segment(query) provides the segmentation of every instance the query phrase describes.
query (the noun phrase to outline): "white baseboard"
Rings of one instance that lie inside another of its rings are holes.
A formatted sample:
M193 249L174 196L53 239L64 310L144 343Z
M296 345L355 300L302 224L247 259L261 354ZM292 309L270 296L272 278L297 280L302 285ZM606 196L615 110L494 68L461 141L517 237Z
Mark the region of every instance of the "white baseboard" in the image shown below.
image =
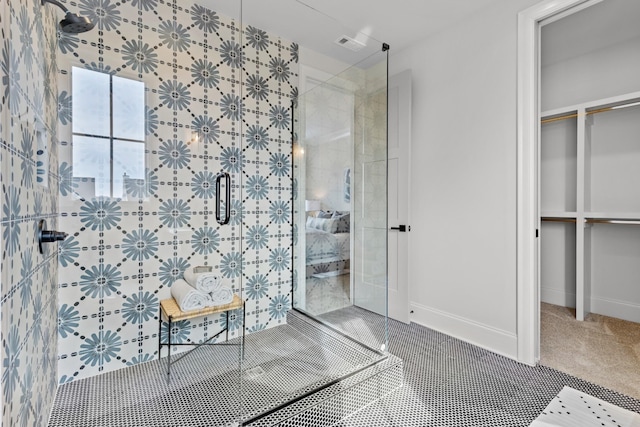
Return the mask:
M510 333L458 316L415 303L410 303L410 308L413 312L410 316L411 321L454 337L510 358L517 361L517 337L515 333Z
M557 289L549 288L545 287L541 287L541 301L550 304L565 307L576 308L576 294L567 293Z
M640 304L598 297L591 297L591 312L597 314L616 318L634 322L640 323ZM547 303L559 306L566 307L575 308L576 295L549 288L541 287L541 301Z
M592 297L591 302L591 312L594 313L607 316L625 320L633 322L640 323L640 305L623 301Z

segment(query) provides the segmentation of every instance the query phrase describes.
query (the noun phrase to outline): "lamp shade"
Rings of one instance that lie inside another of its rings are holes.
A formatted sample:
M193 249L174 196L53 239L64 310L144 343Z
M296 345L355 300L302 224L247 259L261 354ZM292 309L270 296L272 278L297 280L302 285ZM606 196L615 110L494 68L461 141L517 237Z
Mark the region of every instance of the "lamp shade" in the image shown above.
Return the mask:
M318 200L305 200L305 211L316 211L321 210L321 202Z

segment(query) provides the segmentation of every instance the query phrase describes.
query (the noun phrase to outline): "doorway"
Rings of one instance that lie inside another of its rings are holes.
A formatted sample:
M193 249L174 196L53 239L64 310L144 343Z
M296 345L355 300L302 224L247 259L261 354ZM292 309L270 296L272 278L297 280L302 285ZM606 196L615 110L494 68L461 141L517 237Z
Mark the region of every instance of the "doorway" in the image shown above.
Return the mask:
M529 302L519 306L519 359L528 363L539 362L634 396L638 390L627 388L628 374L617 384L609 372L624 370L623 353L632 353L634 322L640 321L639 298L632 285L639 253L635 250L640 234L637 226L640 209L630 204L638 198L627 182L637 182L632 168L625 167L640 151L635 127L640 110L634 111L640 88L636 77L639 65L628 62L634 56L625 51L640 48L640 36L632 23L640 13L636 4L613 0L605 2L544 2L520 14L519 129L519 223L518 238L519 302ZM562 349L572 348L572 355L563 355ZM609 373L598 377L598 368ZM618 330L624 330L625 337L618 336ZM570 366L565 363L569 358L573 361ZM627 18L630 29L625 32Z

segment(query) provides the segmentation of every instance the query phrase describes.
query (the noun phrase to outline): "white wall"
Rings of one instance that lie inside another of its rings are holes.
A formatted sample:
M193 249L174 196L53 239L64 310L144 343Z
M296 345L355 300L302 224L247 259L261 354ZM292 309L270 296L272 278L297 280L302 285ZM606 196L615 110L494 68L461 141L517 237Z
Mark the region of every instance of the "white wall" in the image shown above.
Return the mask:
M390 75L411 68L413 77L412 162L410 290L411 320L417 322L514 358L517 354L516 329L516 101L517 13L533 4L536 0L504 0L442 32L396 54L391 46Z
M312 50L303 46L299 46L299 53L300 77L300 94L303 94L312 87L308 87L305 77L309 76L316 80L325 81L348 69L350 65Z
M640 38L633 38L622 43L552 64L541 69L541 102L543 111L580 103L619 95L640 90ZM613 68L610 64L617 64Z

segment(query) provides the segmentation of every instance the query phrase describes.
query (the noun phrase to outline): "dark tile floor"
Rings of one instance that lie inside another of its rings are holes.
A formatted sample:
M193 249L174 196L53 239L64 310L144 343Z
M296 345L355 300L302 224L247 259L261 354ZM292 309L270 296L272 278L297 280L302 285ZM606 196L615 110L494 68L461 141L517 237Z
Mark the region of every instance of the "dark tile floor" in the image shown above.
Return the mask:
M408 325L389 320L389 351L403 359L405 382L402 388L346 418L338 425L355 427L400 426L462 426L485 427L528 426L542 411L562 388L566 385L640 414L640 401L550 368L543 366L530 367L432 330L414 324ZM371 317L373 321L377 316L356 308L350 308L322 316L337 324L344 324L347 328L352 319Z
M640 414L640 401L544 366L530 367L418 325L407 325L391 320L389 324L389 351L404 360L404 385L362 409L348 403L360 400L345 398L343 403L344 419L333 425L358 427L397 426L464 426L483 427L528 426L541 412L559 391L566 385ZM235 413L239 407L221 407L232 400L221 394L226 392L221 382L233 379L218 377L203 377L211 361L203 360L189 366L192 377L178 375L168 389L162 382L162 370L157 361L65 385L58 390L50 426L196 426L231 425L219 422L224 414ZM370 340L384 333L382 318L364 310L352 307L323 315L323 319L353 334ZM297 423L293 419L282 424L287 426L325 427L320 421ZM286 356L282 351L287 344L286 340L277 344L278 363L287 365ZM117 420L107 409L122 404ZM277 389L283 382L264 385ZM272 333L267 330L254 335L263 334L263 338ZM86 417L91 412L102 416ZM85 405L84 410L77 410L80 404ZM234 354L229 354L229 360L234 360ZM363 393L355 387L354 393ZM253 398L245 395L244 400Z

